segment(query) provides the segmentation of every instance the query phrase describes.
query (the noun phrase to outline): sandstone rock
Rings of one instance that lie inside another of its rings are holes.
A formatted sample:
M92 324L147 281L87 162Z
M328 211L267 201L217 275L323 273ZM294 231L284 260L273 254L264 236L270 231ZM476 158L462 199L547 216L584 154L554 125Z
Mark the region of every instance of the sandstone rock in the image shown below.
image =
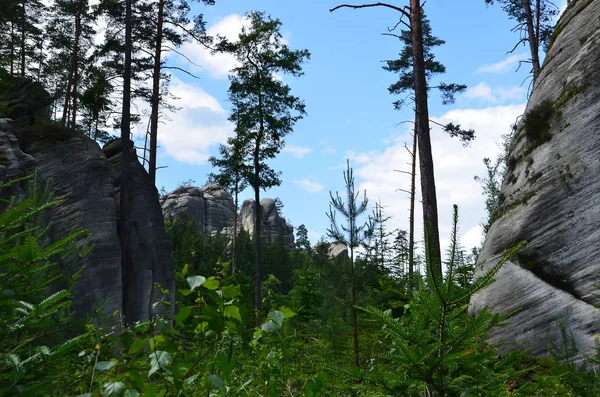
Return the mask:
M165 309L172 314L173 307L165 308L160 305L154 308L150 307L163 297L159 289L155 288L155 283L169 291L166 301L174 302L175 280L171 252L171 244L164 227L164 219L159 202L158 191L151 181L146 171L139 162L131 143L129 170L130 179L131 231L128 253L128 261L131 265L131 269L126 269L123 276L123 310L128 321L146 320L155 314L164 314ZM116 204L117 216L120 216L120 177L122 160L121 147L121 140L117 139L105 146L103 150L111 167L113 184L115 191L114 199Z
M314 250L318 250L321 245L326 245L328 250L328 254L331 259L334 259L340 256L347 257L349 252L347 246L343 244L331 242L319 242L314 246Z
M219 232L225 229L233 226L233 222L235 211L232 195L219 185L213 184L209 184L202 188L188 186L182 187L168 194L161 199L161 206L165 217L169 217L176 218L184 214L196 224L198 230L205 231L210 233Z
M35 168L35 159L30 155L23 152L20 147L19 142L15 135L13 134L12 119L0 119L0 185L27 175ZM0 197L6 200L12 195L19 194L21 191L20 186L11 186L11 189L4 189L0 193Z
M51 103L51 97L39 82L34 82L28 79L22 78L18 78L15 84L7 90L0 102L8 108L8 116L13 120L15 132L17 135L20 130L31 125L37 120L44 120L49 119L49 107Z
M477 312L487 305L492 311L504 314L522 308L510 321L510 325L494 329L491 334L492 342L510 342L505 348L530 348L533 355L547 354L548 337L557 343L561 340L557 320L564 321L583 353L589 353L600 330L600 310L596 308L600 267L600 71L600 0L584 1L572 1L558 23L553 44L548 54L527 106L524 119L535 113L548 123L547 129L542 123L520 122L512 145L507 173L501 191L501 199L479 257L476 275L481 275L493 265L504 252L519 241L526 240L529 244L521 253L506 263L496 278L496 282L471 299L471 310Z
M286 249L291 250L294 246L294 241L293 226L286 222L284 218L280 215L273 199L266 198L261 200L260 204L262 208L262 233L264 234L265 242L269 244L275 241L278 236L282 236ZM248 199L243 202L238 219L240 229L246 230L251 233L254 231L255 220L254 211L254 200Z

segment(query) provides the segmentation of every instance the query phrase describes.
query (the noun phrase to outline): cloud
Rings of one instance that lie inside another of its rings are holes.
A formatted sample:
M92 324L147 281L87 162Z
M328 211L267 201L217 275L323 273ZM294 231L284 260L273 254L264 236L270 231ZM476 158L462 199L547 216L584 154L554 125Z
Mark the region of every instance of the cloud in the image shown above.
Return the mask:
M178 63L192 69L199 69L207 71L212 78L226 78L231 70L236 66L236 61L234 55L221 53L212 55L210 50L196 42L186 42L181 47L180 52L185 54L192 61L199 66L190 65L184 58L179 55L173 55ZM231 14L218 20L207 28L207 34L211 36L220 35L232 41L236 40L243 26L249 26L249 20L242 15L236 14Z
M181 162L192 164L202 164L208 159L209 155L208 151L210 147L223 142L233 133L233 127L227 120L227 113L221 106L218 100L198 87L182 82L176 78L172 78L171 87L172 94L180 99L172 101L175 106L182 107L179 111L169 115L170 120L160 127L158 138L160 146L172 157Z
M329 142L322 140L320 142L321 146L322 144L321 153L330 154L335 152L336 150Z
M514 101L516 100L521 101L526 98L526 92L525 88L517 86L508 86L506 87L502 86L491 88L486 82L482 82L475 86L468 88L465 93L465 97L470 100L479 100L491 103L504 103Z
M481 237L479 225L485 216L485 204L480 185L472 178L476 175L484 175L485 167L482 162L483 157L495 157L500 151L498 145L502 135L510 131L510 127L525 108L523 103L518 105L498 106L481 109L461 109L451 111L433 120L445 124L449 122L459 123L465 128L473 128L478 135L470 147L464 149L458 140L449 137L433 124L431 133L440 225L440 232L443 250L448 246L451 227L453 203L459 205L460 227L467 232L459 234L464 244L478 244ZM355 174L359 183L356 190L361 191L365 189L372 202L379 197L387 215L392 216L387 226L391 229L401 228L408 230L409 195L397 189L410 190L410 176L393 170L396 169L409 171L411 158L404 147L404 140L408 141L412 139L408 131L382 152L372 153L356 154L356 158L369 158L367 162L355 164ZM422 231L422 216L421 205L417 203L416 214L417 224L416 239L421 241ZM415 200L420 203L420 192ZM417 190L420 191L420 186L417 182Z
M301 187L307 191L311 193L317 193L322 191L324 187L324 186L316 182L312 181L309 179L304 179L300 180L294 180L294 184L295 184Z
M520 54L513 54L508 57L502 61L496 63L483 65L476 70L475 73L494 73L499 74L506 73L512 70L516 69L518 62L526 60L530 57L525 52Z
M295 157L300 159L312 152L312 149L308 147L299 146L295 145L286 145L282 150L283 152L288 153Z

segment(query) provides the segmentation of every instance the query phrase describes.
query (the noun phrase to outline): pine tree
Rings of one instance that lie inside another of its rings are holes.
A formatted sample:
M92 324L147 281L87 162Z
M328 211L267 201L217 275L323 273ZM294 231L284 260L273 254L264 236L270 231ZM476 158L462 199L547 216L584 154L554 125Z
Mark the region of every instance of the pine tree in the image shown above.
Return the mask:
M332 238L335 242L347 246L350 250L351 274L352 311L354 354L354 363L357 368L360 365L359 356L358 333L356 301L356 279L354 253L355 249L361 246L368 237L373 235L374 225L370 217L362 226L357 223L358 219L368 208L368 201L365 190L362 201L358 202L359 193L355 192L353 172L349 165L349 161L347 161L347 169L344 173L344 179L346 187L346 203L337 191L335 196L330 191L330 210L327 215L330 221L331 227L327 230L328 236ZM336 211L340 212L346 220L346 225L338 225L336 218Z
M306 251L308 253L312 252L311 251L311 247L310 242L308 236L308 231L305 225L303 224L302 224L297 228L296 233L296 239L295 243L297 249Z
M255 228L254 232L255 248L255 309L260 315L261 307L261 285L262 279L261 238L262 210L260 204L260 190L279 185L281 181L278 173L268 166L266 162L276 157L285 144L285 136L292 132L294 124L306 114L303 101L292 95L290 87L276 77L278 73L302 76L301 64L311 56L307 50L291 50L283 43L280 31L281 23L278 19L273 19L260 12L252 12L246 15L251 25L242 29L237 42L225 46L236 58L239 64L232 72L230 79L229 97L234 109L229 120L239 124L239 136L247 144L252 160L252 172L247 181L254 191L255 205Z

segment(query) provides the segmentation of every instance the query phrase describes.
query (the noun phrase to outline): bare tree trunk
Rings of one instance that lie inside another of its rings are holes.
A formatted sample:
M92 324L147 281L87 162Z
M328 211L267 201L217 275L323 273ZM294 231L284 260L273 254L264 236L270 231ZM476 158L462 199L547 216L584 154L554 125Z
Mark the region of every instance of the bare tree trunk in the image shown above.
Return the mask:
M149 157L149 168L148 170L151 181L154 186L156 177L157 138L158 120L160 94L161 60L161 54L163 30L164 6L164 0L159 0L156 43L154 59L153 78L153 86L151 104L150 146Z
M415 240L414 235L415 215L415 205L416 183L416 170L417 148L418 136L416 130L416 114L415 116L415 127L413 133L412 163L411 176L410 200L409 221L409 231L408 274L409 278L408 286L409 292L413 289L415 280L414 273L414 248Z
M77 101L77 97L78 91L77 86L78 82L79 50L79 45L81 33L81 14L83 5L81 0L79 3L79 7L76 14L75 25L75 38L74 43L72 65L73 75L73 79L72 102L72 115L71 128L76 128Z
M259 144L257 142L254 154L254 174L255 184L254 188L255 194L255 208L254 206L255 216L254 238L255 244L255 308L257 325L261 319L261 308L262 298L261 294L262 276L261 249L261 234L262 212L262 208L260 204L260 189L259 178L260 164L258 156L259 148ZM261 131L262 129L262 119L261 121Z
M237 270L237 262L238 258L237 249L237 231L238 213L239 183L239 179L237 175L236 176L235 189L234 193L235 197L234 204L235 204L234 219L233 231L232 250L232 274L235 274Z
M430 268L439 278L442 274L440 241L439 237L437 203L433 161L430 137L426 75L423 50L423 41L421 5L419 0L410 0L410 21L412 37L414 80L415 78L416 131L418 138L419 160L420 168L423 212L426 247L426 254Z
M15 41L14 26L14 22L11 22L11 33L10 54L10 75L14 77L14 73L15 53Z
M353 332L354 362L355 367L359 368L360 364L359 355L358 332L357 318L356 305L356 281L354 259L354 249L352 245L350 247L351 262L352 290L352 307L351 312L352 314ZM352 225L350 230L354 230Z
M133 272L133 269L129 269L129 264L127 259L130 231L129 174L130 109L131 91L131 61L132 35L131 16L132 0L126 0L126 12L125 55L123 93L123 102L121 126L121 133L122 157L120 185L120 202L119 233L121 249L121 264L122 278L123 282L130 281L130 276ZM123 308L126 321L128 321L127 317L130 313L129 308L135 305L135 302L129 302L129 297L135 295L123 293Z
M540 71L539 52L538 38L536 34L536 28L537 24L534 20L533 13L531 8L531 4L530 0L523 0L523 3L525 10L526 21L528 33L528 40L530 48L531 58L533 70L533 80L535 84L535 80L536 81Z
M26 31L25 27L26 23L26 15L25 0L22 0L22 22L20 50L20 57L21 65L20 63L21 72L21 76L25 78L26 64L25 66L26 56Z

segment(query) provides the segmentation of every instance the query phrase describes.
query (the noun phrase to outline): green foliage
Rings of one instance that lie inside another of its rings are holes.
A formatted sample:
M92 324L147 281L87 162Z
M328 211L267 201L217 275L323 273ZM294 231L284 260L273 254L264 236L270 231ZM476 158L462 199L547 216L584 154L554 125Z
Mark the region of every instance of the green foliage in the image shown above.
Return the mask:
M555 109L553 104L550 100L546 99L535 106L525 114L522 121L526 136L530 145L530 151L542 144L550 140L552 136L549 131L550 127L550 121L555 113Z

